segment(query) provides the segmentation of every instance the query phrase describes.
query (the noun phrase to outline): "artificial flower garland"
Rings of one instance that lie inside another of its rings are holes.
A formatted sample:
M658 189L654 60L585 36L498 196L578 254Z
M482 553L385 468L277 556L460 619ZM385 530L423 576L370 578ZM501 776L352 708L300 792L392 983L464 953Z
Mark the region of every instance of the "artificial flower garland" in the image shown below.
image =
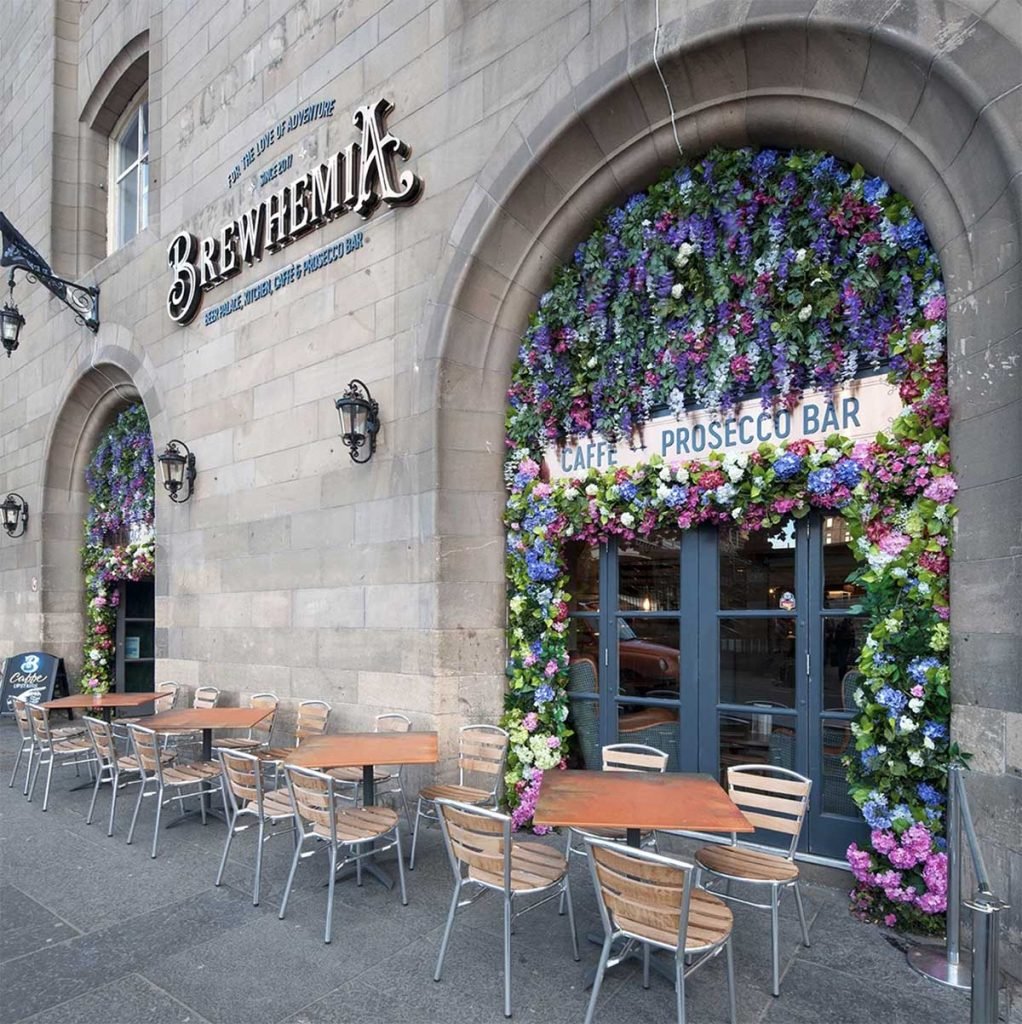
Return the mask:
M930 930L942 928L947 864L941 849L947 762L958 753L949 743L948 562L955 482L950 470L944 338L945 303L937 260L908 202L884 183L819 152L715 151L611 212L558 275L526 332L509 395L506 477L508 485L509 685L503 722L511 737L506 784L515 827L529 827L545 771L566 767L571 740L567 696L569 581L561 549L568 540L594 543L710 524L762 529L816 509L840 512L848 523L870 630L858 664L856 756L846 758L852 795L873 830L870 849L849 848L855 912L870 919ZM763 444L753 452L673 463L654 454L645 464L549 483L540 472L544 447L596 431L622 442L633 439L657 406L731 408L752 391L765 406L796 404L804 387L834 388L868 366L886 367L906 406L887 434L854 445L844 437Z
M124 410L102 437L87 468L86 479L89 495L89 510L85 522L85 543L81 552L87 603L87 624L80 690L98 694L107 693L113 684L115 634L119 591L116 584L122 580L136 581L153 576L155 563L153 446L148 419L143 406L138 403Z

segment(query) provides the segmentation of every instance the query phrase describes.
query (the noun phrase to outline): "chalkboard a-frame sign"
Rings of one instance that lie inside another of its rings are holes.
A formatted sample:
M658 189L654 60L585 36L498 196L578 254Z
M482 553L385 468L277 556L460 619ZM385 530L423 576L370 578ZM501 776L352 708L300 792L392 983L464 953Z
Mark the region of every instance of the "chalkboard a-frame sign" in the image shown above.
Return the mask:
M65 696L69 693L66 673L62 659L43 652L28 652L11 656L7 659L0 688L0 715L13 715L12 697L24 695L30 703L40 703L53 699L55 694Z

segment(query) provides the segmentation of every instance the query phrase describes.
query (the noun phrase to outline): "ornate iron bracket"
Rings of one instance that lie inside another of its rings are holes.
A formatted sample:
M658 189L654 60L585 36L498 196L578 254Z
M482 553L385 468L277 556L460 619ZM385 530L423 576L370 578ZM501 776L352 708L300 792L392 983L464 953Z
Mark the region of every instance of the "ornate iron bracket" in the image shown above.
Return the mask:
M47 262L11 223L4 214L0 211L0 267L9 267L23 270L29 281L40 283L72 310L78 323L97 334L99 326L99 288L80 285L56 276Z

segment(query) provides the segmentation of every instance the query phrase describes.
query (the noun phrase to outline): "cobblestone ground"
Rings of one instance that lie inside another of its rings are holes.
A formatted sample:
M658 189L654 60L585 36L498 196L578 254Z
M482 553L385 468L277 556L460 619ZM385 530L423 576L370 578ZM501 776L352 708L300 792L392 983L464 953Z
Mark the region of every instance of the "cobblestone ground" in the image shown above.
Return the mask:
M291 855L287 837L266 844L262 903L251 905L254 837L246 832L235 841L222 887L213 884L225 836L223 823L190 821L162 833L158 859L148 856L154 818L153 800L146 801L134 845L124 844L134 791L122 795L113 839L105 835L110 790L101 791L95 823L84 825L90 790L71 791L78 782L73 769L55 769L49 809L43 814L41 785L31 805L21 795L21 782L8 789L17 733L6 719L0 729L0 1024L203 1024L292 1024L480 1022L502 1021L501 903L488 896L458 916L441 983L431 980L451 890L451 874L437 831L421 837L416 870L408 875L408 906L372 879L359 889L352 878L337 885L333 943L323 944L326 861L321 853L302 863L285 920L278 920L279 901ZM802 947L793 903L782 905L781 998L770 996L769 913L737 907L734 935L740 1024L809 1024L849 1022L957 1024L968 1020L968 999L914 975L892 938L848 916L845 892L810 883L804 889L813 945ZM582 964L572 961L566 920L549 904L518 921L513 939L514 1018L554 1024L583 1021L587 1002L584 974L596 965L598 946L583 940ZM600 1024L674 1021L674 992L657 975L643 991L640 971L626 965L609 973L595 1015ZM693 975L687 987L688 1020L699 1023L727 1021L723 957ZM599 928L597 909L585 865L572 867L580 933Z

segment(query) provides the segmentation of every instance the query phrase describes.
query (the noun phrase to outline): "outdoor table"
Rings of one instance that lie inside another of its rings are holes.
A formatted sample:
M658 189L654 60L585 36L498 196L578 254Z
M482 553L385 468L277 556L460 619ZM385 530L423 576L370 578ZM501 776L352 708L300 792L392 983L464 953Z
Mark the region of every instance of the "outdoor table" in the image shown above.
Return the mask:
M438 741L436 732L412 732L381 732L334 734L307 740L287 758L286 764L322 770L341 767L361 767L363 772L363 803L370 807L375 799L374 769L377 764L433 764L438 760ZM379 867L368 857L363 868L389 889L393 887L394 882L390 875Z
M713 777L705 774L682 773L611 772L567 770L545 773L533 819L535 824L545 826L568 826L582 829L625 828L627 845L639 848L641 831L658 829L706 832L754 832L754 827ZM673 980L673 970L667 971L652 957L658 972ZM604 936L589 935L591 941L602 945ZM594 970L586 979L586 986L592 985Z
M111 692L99 695L82 693L54 699L42 704L47 710L65 710L76 709L98 711L102 712L104 720L110 723L114 709L120 707L140 707L153 702L164 694L153 692Z
M212 761L212 733L214 729L250 729L275 711L272 706L253 707L221 708L183 708L160 713L146 718L142 724L158 733L201 730L202 738L200 761ZM205 781L202 786L203 793L201 799L208 810L208 795L213 785ZM175 826L186 818L182 817L168 823L167 828Z

